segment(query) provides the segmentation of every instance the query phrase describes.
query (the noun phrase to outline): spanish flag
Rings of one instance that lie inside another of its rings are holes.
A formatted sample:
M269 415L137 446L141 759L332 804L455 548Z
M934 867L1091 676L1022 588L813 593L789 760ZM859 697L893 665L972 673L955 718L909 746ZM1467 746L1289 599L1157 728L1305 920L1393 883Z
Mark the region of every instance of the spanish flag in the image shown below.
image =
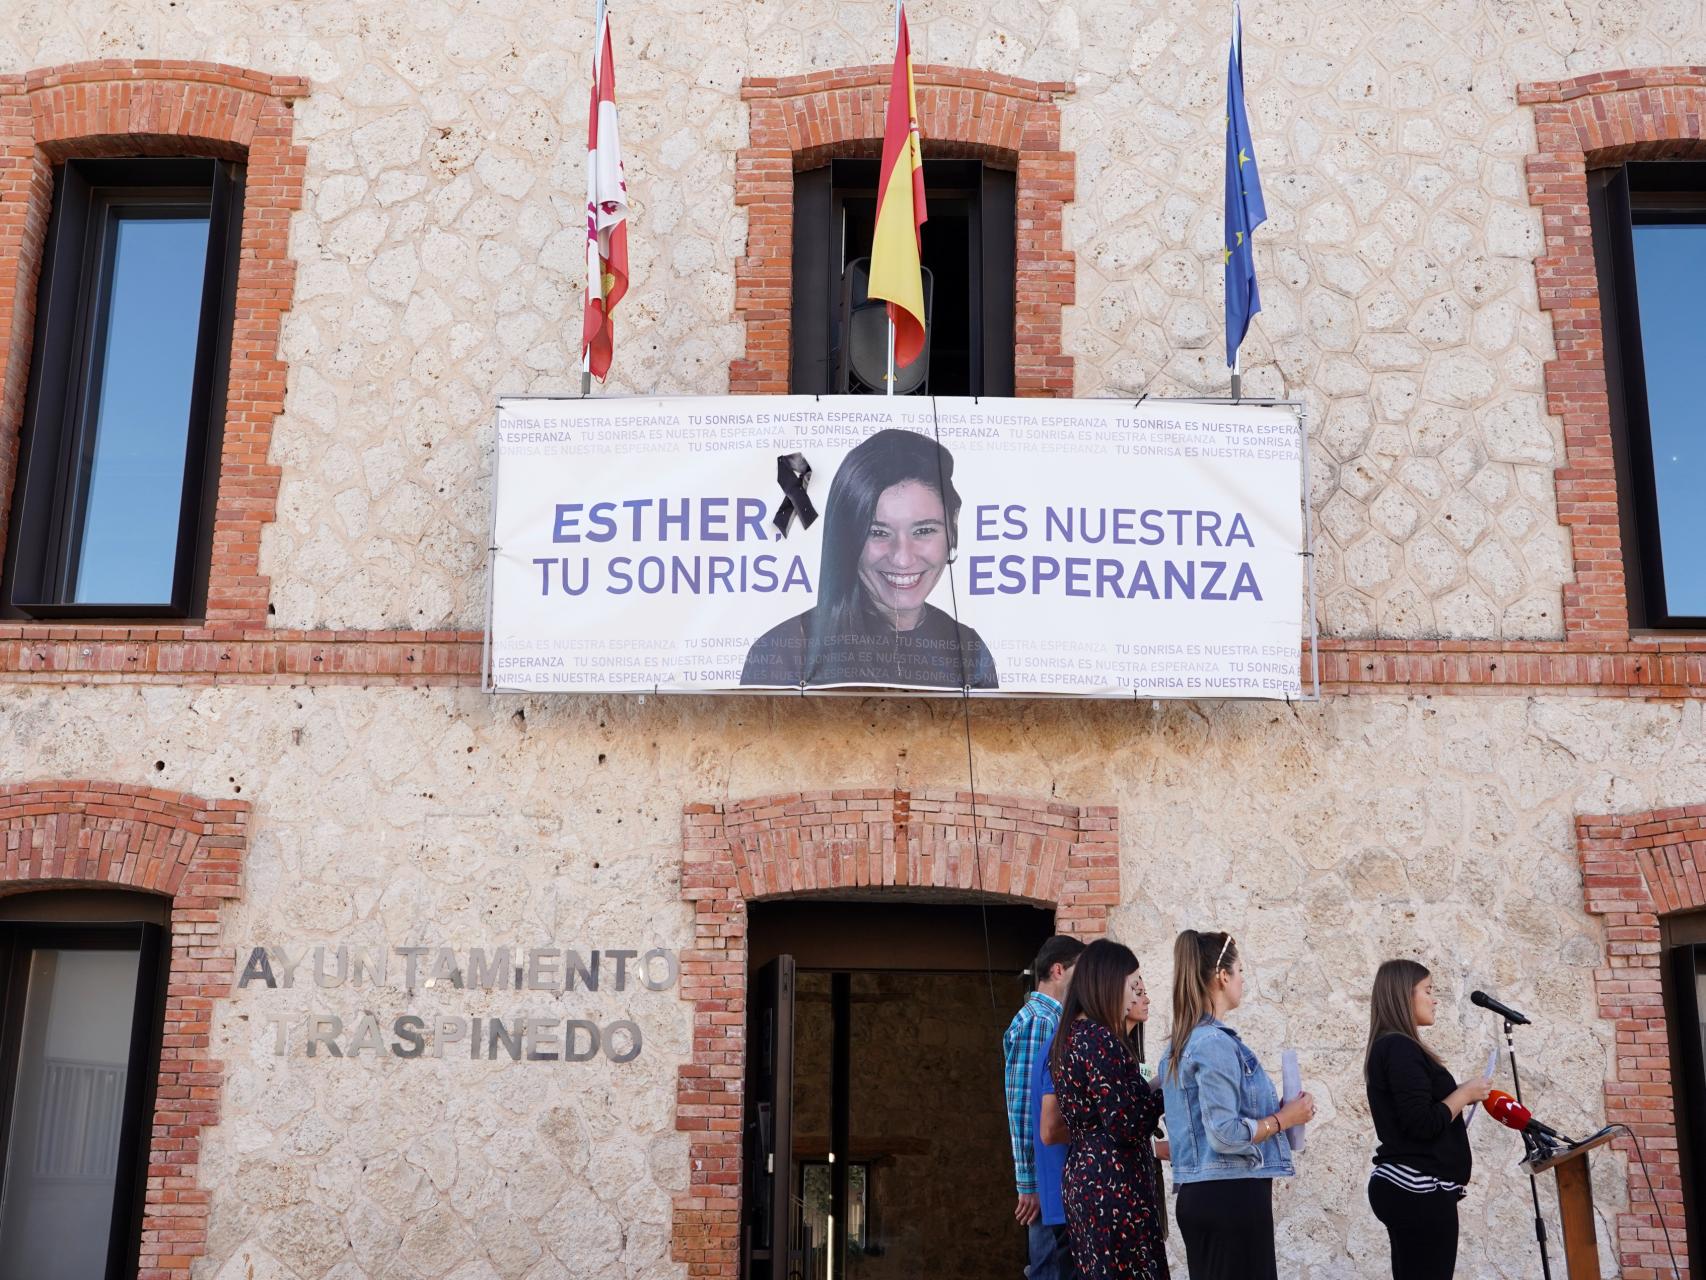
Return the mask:
M915 362L924 351L925 316L920 249L920 229L927 219L921 149L908 29L902 4L897 17L897 45L887 109L868 292L870 297L886 299L895 335L895 365L897 369Z

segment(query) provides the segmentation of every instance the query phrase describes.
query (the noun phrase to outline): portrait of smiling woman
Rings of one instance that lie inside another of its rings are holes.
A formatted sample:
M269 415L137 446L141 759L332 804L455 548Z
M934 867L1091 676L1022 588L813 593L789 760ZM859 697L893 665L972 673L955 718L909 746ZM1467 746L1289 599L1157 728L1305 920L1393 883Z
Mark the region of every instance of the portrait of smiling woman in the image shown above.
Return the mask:
M997 674L987 648L977 633L927 601L955 555L961 499L953 483L953 456L933 439L911 432L887 428L852 449L833 478L825 513L817 605L767 631L748 649L741 684L771 686L871 684L919 687L997 688Z

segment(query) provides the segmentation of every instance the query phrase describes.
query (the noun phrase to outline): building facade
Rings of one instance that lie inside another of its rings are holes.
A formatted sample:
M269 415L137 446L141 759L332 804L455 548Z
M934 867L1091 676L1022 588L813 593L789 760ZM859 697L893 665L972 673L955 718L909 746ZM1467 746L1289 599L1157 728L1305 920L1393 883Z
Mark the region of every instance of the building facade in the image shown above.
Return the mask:
M480 689L495 398L578 390L590 13L514 0L10 4L0 41L0 485L8 514L0 620L0 941L7 969L7 1195L39 1225L0 1220L0 1257L30 1275L48 1224L102 1202L117 1274L251 1280L739 1277L752 1271L752 993L762 960L798 955L797 1071L840 1080L865 1197L850 1275L952 1275L944 1234L1022 1266L999 1134L999 1047L1028 925L1120 938L1140 954L1164 1032L1172 937L1183 926L1232 930L1252 977L1238 1028L1270 1065L1295 1046L1322 1107L1297 1176L1277 1194L1282 1274L1316 1279L1382 1274L1388 1246L1363 1197L1372 1142L1360 1074L1371 973L1390 954L1422 958L1445 996L1434 1042L1462 1076L1485 1059L1498 1029L1465 998L1485 986L1531 1015L1517 1047L1535 1111L1569 1133L1630 1124L1652 1185L1626 1139L1593 1158L1605 1274L1659 1276L1700 1249L1691 1131L1706 1104L1692 958L1706 919L1706 642L1686 480L1705 476L1659 283L1691 280L1706 166L1706 13L1696 0L1251 0L1245 12L1246 87L1270 215L1256 242L1264 306L1244 350L1244 391L1307 404L1323 698L1316 703L949 701L903 698L494 697ZM970 229L962 385L991 394L1109 397L1224 394L1220 266L1227 5L1197 0L916 0L910 9L925 152ZM611 10L634 264L607 395L829 390L821 314L841 272L813 230L855 213L881 133L893 10L879 4L649 0ZM1531 1212L1515 1134L1477 1124L1460 1275L1534 1275ZM160 406L171 368L183 375L143 433L179 472L107 501L89 470L106 404ZM836 1106L799 1083L794 1131L806 1219ZM987 965L910 950L972 909L1000 925ZM76 1168L42 1165L49 1119L108 1115ZM838 1015L888 1052L831 1067L824 1029ZM73 581L100 557L124 581L159 570L148 599ZM52 1072L111 1106L51 1111ZM105 365L92 333L140 335ZM890 939L911 908L947 913Z

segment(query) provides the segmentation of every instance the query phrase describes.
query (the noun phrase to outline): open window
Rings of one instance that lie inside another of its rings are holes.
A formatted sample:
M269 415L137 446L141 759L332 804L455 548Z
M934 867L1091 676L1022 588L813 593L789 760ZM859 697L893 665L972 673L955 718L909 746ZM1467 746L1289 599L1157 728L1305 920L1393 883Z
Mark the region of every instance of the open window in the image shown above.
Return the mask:
M1636 627L1706 629L1706 513L1699 496L1706 483L1706 405L1694 384L1702 356L1698 302L1706 291L1706 162L1640 162L1589 173L1590 206L1600 285L1606 367L1631 624Z
M214 159L70 160L58 166L37 301L35 337L0 596L0 616L15 618L189 618L203 607L207 586L240 237L243 176L241 165Z
M927 159L924 165L928 219L922 231L922 264L927 273L930 316L928 366L910 385L911 392L944 395L1012 395L1014 387L1015 246L1016 174L979 160ZM880 163L875 159L838 159L795 175L791 388L795 393L881 392L882 372L859 374L848 316L865 302L860 265L869 259L874 228Z
M0 1275L51 1280L127 1280L137 1273L146 1167L165 991L164 908L145 895L74 893L25 894L0 902L0 1117Z

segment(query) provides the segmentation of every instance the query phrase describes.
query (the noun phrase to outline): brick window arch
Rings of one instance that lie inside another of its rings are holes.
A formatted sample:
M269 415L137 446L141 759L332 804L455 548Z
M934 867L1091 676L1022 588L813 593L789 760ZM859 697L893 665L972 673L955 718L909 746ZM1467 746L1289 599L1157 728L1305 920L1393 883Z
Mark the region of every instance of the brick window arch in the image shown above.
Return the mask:
M1535 266L1541 308L1551 314L1556 355L1544 368L1548 411L1562 421L1567 462L1556 473L1559 518L1572 532L1575 581L1564 586L1563 605L1567 639L1627 643L1630 636L1629 605L1602 320L1603 310L1591 228L1588 171L1636 160L1706 157L1701 121L1706 118L1706 74L1698 68L1647 68L1597 72L1565 80L1520 85L1517 102L1533 106L1537 145L1527 164L1530 203L1541 210L1544 244Z
M240 895L250 807L240 800L207 801L184 793L92 781L55 781L0 785L0 895L45 888L124 888L157 894L170 901L170 951L165 1022L148 1159L149 1175L143 1208L139 1274L163 1280L188 1280L194 1260L206 1251L210 1193L196 1184L202 1131L218 1120L223 1065L209 1056L214 1002L230 994L236 951L219 945L218 911Z
M672 1254L691 1276L732 1280L738 1273L747 964L747 902L847 890L976 892L1055 908L1058 929L1088 939L1105 934L1109 910L1119 902L1118 809L942 790L861 789L793 793L724 804L689 805L683 819L682 897L694 906L694 949L681 960L681 996L693 1006L693 1052L678 1077L676 1128L691 1133L689 1190L674 1202Z
M1014 385L1018 396L1067 396L1073 392L1073 359L1062 348L1062 309L1074 301L1075 263L1064 247L1064 211L1074 192L1075 155L1061 149L1059 97L1072 87L956 67L920 64L914 76L926 157L979 157L1013 165L1017 174ZM737 153L735 202L748 210L747 249L735 266L735 307L746 323L746 353L730 363L730 392L738 394L787 393L789 386L794 173L837 157L880 153L890 66L835 69L787 78L755 77L743 81L742 97L750 103L750 145Z
M209 155L245 162L247 175L206 616L207 629L223 638L266 623L268 583L258 572L261 526L275 518L278 471L267 459L275 417L283 410L286 369L278 353L280 326L292 299L294 267L288 252L289 215L301 202L307 153L292 144L291 101L307 94L307 81L206 62L110 59L0 76L0 313L0 340L7 350L0 371L0 541L13 487L33 342L36 291L53 191L52 164L66 159L117 156Z

